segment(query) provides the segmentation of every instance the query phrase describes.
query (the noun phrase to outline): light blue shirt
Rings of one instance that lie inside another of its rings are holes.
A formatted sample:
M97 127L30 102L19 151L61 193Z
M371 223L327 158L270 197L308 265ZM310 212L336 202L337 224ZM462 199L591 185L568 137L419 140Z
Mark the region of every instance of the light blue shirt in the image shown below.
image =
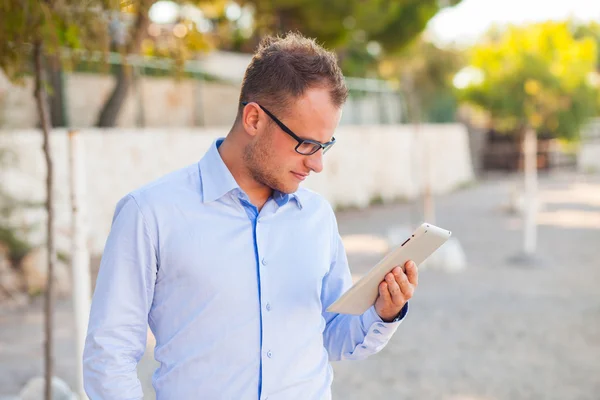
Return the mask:
M214 143L200 162L172 173L127 195L117 205L101 264L93 299L83 361L85 388L90 399L141 399L143 395L136 368L145 350L148 323L156 339L155 359L161 364L152 377L158 400L213 399L330 399L333 374L329 361L361 359L378 352L385 346L400 322L384 323L372 307L362 317L330 313L324 310L350 287L352 282L346 256L332 208L321 196L303 188L290 195L275 192L259 212L236 182L217 152L222 139ZM407 313L406 305L399 320Z

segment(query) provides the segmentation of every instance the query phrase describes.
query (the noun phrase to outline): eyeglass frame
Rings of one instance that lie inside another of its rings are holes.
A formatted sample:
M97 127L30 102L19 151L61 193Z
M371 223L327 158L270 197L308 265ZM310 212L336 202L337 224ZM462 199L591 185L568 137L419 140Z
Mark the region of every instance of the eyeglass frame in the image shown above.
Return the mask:
M299 154L307 156L313 155L320 150L323 149L323 154L325 154L336 142L335 136L334 138L333 136L331 141L326 143L321 143L317 141L309 139L303 139L298 136L282 122L263 106L255 102L283 131L297 141L298 145L295 147L295 151ZM313 152L307 154L299 152L298 149L303 143L308 143L313 145L318 146ZM251 102L241 102L242 105L245 106Z

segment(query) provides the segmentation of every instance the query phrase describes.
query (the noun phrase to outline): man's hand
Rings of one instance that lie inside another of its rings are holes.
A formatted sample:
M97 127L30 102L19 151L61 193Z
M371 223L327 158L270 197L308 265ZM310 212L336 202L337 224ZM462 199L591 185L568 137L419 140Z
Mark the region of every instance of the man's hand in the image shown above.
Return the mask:
M418 283L418 271L414 262L408 261L405 265L406 274L400 266L396 266L391 272L386 275L384 280L379 285L379 295L375 304L375 310L382 320L386 322L391 322L400 312L406 303L413 295Z

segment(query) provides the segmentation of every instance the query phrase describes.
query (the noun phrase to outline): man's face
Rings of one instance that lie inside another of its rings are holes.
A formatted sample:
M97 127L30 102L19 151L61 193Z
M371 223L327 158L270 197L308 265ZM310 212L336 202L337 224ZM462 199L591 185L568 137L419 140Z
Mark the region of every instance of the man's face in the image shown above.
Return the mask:
M284 193L294 193L298 188L300 183L312 172L319 173L323 167L322 163L323 151L320 150L311 155L302 155L295 151L298 141L285 132L261 109L258 116L265 122L259 124L259 129L251 142L247 145L244 158L247 166L254 180L266 186ZM304 95L294 101L285 116L274 115L301 139L308 139L323 143L330 142L341 117L341 109L335 106L330 99L329 90L324 88L313 88L306 91Z

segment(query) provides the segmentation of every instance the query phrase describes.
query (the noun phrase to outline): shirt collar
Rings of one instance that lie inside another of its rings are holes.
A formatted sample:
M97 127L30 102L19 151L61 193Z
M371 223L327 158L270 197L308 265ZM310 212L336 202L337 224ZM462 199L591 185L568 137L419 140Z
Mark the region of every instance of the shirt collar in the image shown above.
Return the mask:
M218 151L218 147L222 144L224 138L219 138L213 142L209 149L204 156L199 162L203 196L203 202L205 203L214 201L235 189L243 192L222 159ZM273 198L279 207L285 205L291 198L294 199L299 209L302 209L302 204L297 192L288 195L278 191L274 191Z
M214 201L231 191L239 187L229 170L223 161L218 151L218 148L224 140L222 137L213 142L209 149L200 161L200 173L202 185L203 201L205 203Z
M302 210L302 204L297 192L290 194L286 194L275 190L272 197L278 205L280 207L286 204L290 199L294 199L298 208Z

